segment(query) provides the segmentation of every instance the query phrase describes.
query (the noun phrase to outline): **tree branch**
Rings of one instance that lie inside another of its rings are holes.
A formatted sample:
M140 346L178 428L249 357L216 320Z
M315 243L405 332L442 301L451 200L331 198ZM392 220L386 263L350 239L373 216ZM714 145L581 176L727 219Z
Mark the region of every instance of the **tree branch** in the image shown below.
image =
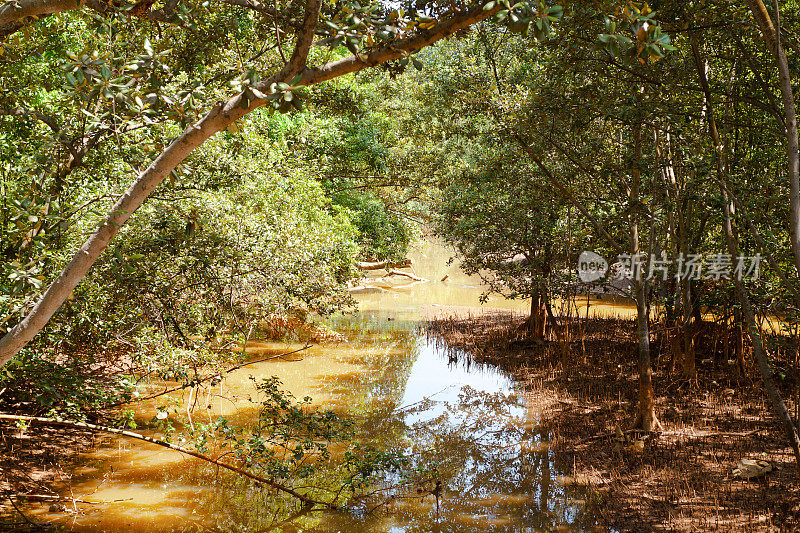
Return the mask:
M132 215L181 162L208 139L231 124L268 102L267 98L248 98L243 92L225 101L218 102L196 123L189 126L144 170L114 205L102 223L77 251L72 259L47 288L27 316L0 339L0 368L4 365L40 332L84 277L122 227ZM279 72L254 86L262 92L271 93L270 87L273 83L289 81L298 74L302 74L300 85L315 84L407 55L483 20L493 15L501 8L499 4L491 10L484 10L482 0L472 8L410 38L400 40L391 45L363 55L353 56L309 70L306 63L315 34L321 8L321 0L307 0L302 24L298 30L294 49L291 58ZM45 0L45 5L51 2L66 5L63 0ZM37 0L20 0L32 4Z
M0 414L0 420L10 420L28 422L36 422L44 424L90 430L119 435L151 443L194 457L234 472L294 497L305 504L314 506L319 505L331 509L336 509L335 505L310 498L276 481L223 462L202 453L131 431L103 426L90 423L56 419L51 418L4 414Z
M12 108L0 108L0 115L20 117L25 116L32 116L47 125L52 130L57 133L61 130L54 116L43 114L35 110L29 109L25 107L14 107Z
M245 100L244 93L240 93L225 102L219 102L196 123L189 126L139 176L114 205L102 223L75 254L70 262L49 286L28 315L0 339L0 366L2 366L38 333L47 323L83 278L124 224L164 179L194 150L215 134L266 103L266 99ZM289 61L279 72L256 86L267 92L272 83L289 80L303 70L312 43L321 5L321 0L308 0L302 26L298 34L294 51Z
M586 208L575 196L569 189L558 180L543 163L541 159L519 135L513 135L523 150L542 172L550 183L561 193L562 197L576 207L591 224L595 229L608 243L614 252L619 252L622 248L613 237L608 233L604 227Z
M53 14L77 10L84 6L104 15L115 8L123 12L131 8L136 4L120 0L115 0L114 7L100 0L85 0L82 4L77 0L16 0L0 6L0 37L6 37L33 23ZM155 22L174 23L174 17L179 0L169 0L164 7L158 10L139 13L135 10L128 12L131 16Z
M500 4L489 10L483 10L483 2L479 2L474 7L452 17L428 30L424 30L415 36L399 40L394 43L363 54L354 55L316 67L305 70L300 85L312 85L347 74L352 73L390 61L404 57L434 43L474 24L482 21L492 16L502 8Z

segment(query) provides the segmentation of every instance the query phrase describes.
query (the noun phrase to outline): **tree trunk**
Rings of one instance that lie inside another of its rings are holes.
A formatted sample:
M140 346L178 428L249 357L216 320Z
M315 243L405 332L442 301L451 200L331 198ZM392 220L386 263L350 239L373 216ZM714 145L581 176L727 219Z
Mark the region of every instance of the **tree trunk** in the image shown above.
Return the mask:
M787 438L793 450L797 464L800 466L800 437L782 398L773 378L772 373L757 325L755 315L750 301L745 291L742 281L738 276L734 276L734 280L736 291L748 329L755 357L766 391L775 411L782 423ZM725 235L729 252L732 257L739 257L738 240L733 232L730 205L725 193L721 188L724 201L723 205L725 219L724 224Z
M28 343L47 323L83 278L120 229L162 181L195 149L216 133L253 110L265 104L266 99L254 100L249 106L243 105L242 93L227 101L215 106L197 123L190 126L157 157L113 206L101 225L81 247L70 262L50 285L35 305L31 312L0 340L0 367L4 364ZM303 70L311 46L322 0L308 0L305 17L292 57L283 69L261 85L268 93L270 84L279 81L288 81Z
M762 0L747 0L756 21L777 64L779 75L779 86L783 110L787 142L786 148L787 152L788 174L790 189L790 206L791 210L790 233L791 244L795 268L800 274L800 155L798 151L798 131L795 101L791 84L791 76L786 54L781 44L780 29L780 24L777 1L775 2L776 20L774 24Z
M769 399L784 428L787 438L794 452L797 463L800 467L800 440L796 428L775 384L756 321L755 314L740 275L734 275L734 283L736 292L749 333L756 361ZM732 258L740 257L738 239L733 230L732 203L727 193L725 185L727 174L727 161L725 157L725 149L718 132L716 125L708 80L702 64L698 45L693 35L691 41L692 51L700 80L707 102L709 132L713 143L718 183L723 202L723 228L728 251Z
M537 331L539 319L540 301L540 296L538 291L533 294L531 299L530 314L528 321L528 328L530 333L532 337L536 338Z
M696 367L691 318L691 297L689 281L682 279L677 280L673 277L669 281L669 286L673 287L669 294L678 294L673 309L671 307L672 321L669 316L666 323L675 328L670 336L670 372L674 370L676 365L680 362L683 376L690 379L696 378ZM665 149L662 156L660 145L656 136L656 153L663 160L662 167L663 178L668 196L674 206L670 214L675 246L675 253L671 258L674 262L675 255L682 254L685 258L689 252L688 237L688 219L687 214L690 210L684 208L685 192L683 184L678 182L672 155L671 136L668 130L665 136Z
M653 431L659 428L660 424L655 413L651 363L649 329L649 320L646 296L646 282L635 268L633 274L634 294L637 310L638 365L639 375L639 392L638 413L635 426L646 431ZM632 173L632 181L629 198L629 205L632 209L631 224L631 251L632 261L636 261L640 252L639 243L638 209L641 154L641 123L636 123L634 127L634 153Z

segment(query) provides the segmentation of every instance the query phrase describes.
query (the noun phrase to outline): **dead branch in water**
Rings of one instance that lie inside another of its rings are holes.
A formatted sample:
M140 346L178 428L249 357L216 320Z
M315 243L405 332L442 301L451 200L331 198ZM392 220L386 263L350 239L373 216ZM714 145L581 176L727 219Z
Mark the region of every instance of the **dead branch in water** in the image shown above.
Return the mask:
M404 259L395 263L387 260L375 262L356 262L356 267L361 270L377 270L387 268L401 268L410 267L412 263L411 259Z
M62 420L51 418L4 414L0 414L0 420L10 420L30 422L36 422L48 425L64 426L79 429L85 429L120 435L130 438L147 442L188 455L229 470L263 484L293 497L307 505L314 506L318 505L331 509L338 508L333 504L312 499L284 485L273 480L223 462L201 453L157 439L126 430L97 425L92 423Z
M240 363L231 367L220 373L197 379L190 380L189 382L151 395L122 401L104 406L107 408L116 407L124 404L157 398L167 394L188 388L197 386L203 383L225 375L249 365L265 362L297 353L309 349L311 345L307 344L299 349L279 354L273 355L269 357Z
M403 276L418 282L427 282L428 280L409 273L389 269L384 277L395 276Z
M78 498L66 497L58 495L38 494L33 494L19 493L16 495L19 500L36 501L47 501L60 502L64 501L69 502L85 504L98 505L127 501L131 501L132 498L117 499L108 501L91 501Z

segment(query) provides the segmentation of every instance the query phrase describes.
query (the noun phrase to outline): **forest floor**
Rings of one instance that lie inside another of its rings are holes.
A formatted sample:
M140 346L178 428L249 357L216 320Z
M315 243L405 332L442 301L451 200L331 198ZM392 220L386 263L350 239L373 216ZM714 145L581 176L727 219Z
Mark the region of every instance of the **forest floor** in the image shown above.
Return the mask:
M663 354L657 331L652 342L656 409L663 426L661 433L646 435L643 448L632 445L615 447L615 428L627 429L633 425L638 395L637 351L634 322L623 319L590 318L579 325L583 337L569 343L566 351L559 342L527 340L520 315L499 313L476 317L442 318L429 322L428 331L456 357L467 357L476 363L496 365L522 382L539 415L542 429L550 435L552 449L572 472L560 482L587 486L587 501L597 501L598 523L616 531L800 531L800 490L796 465L778 423L765 400L757 372L748 356L744 376L739 378L712 334L698 336L698 380L682 380L679 371L669 372L670 360ZM745 481L732 478L732 469L744 458L770 460L781 469L760 480ZM795 390L792 385L783 383L784 398ZM788 408L795 414L795 405L787 399ZM706 323L707 333L716 326Z

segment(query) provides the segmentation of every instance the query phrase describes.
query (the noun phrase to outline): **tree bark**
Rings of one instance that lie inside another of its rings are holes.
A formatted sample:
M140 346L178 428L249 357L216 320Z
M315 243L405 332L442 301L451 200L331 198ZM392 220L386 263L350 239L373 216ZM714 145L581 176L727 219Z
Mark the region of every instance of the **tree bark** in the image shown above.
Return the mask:
M634 267L633 278L634 294L637 310L638 365L639 375L639 392L638 413L634 426L646 431L653 431L659 429L661 425L655 413L650 349L649 326L649 316L646 295L646 283L639 272ZM633 128L634 151L633 164L631 171L632 179L629 197L629 205L632 211L631 222L631 260L635 262L640 252L639 241L639 225L638 220L639 190L641 175L640 167L641 161L641 123L636 123Z
M114 12L104 0L17 0L0 5L0 37L7 37L28 26L54 14L78 10L85 7L101 14ZM138 13L134 10L127 10L128 15L155 22L172 23L177 3L173 0L160 9ZM133 7L134 3L129 3L122 0L115 0L115 7L120 10Z
M218 103L197 123L190 126L161 153L135 181L113 206L99 227L80 248L69 263L48 287L28 315L6 334L0 341L0 368L4 365L26 345L45 325L77 286L120 229L153 191L191 152L212 136L243 116L266 103L267 99L256 99L247 106L243 105L241 93L225 102ZM288 81L303 70L313 39L322 0L308 0L303 25L299 32L292 56L283 69L267 80L260 83L259 89L268 92L271 84L278 81Z

